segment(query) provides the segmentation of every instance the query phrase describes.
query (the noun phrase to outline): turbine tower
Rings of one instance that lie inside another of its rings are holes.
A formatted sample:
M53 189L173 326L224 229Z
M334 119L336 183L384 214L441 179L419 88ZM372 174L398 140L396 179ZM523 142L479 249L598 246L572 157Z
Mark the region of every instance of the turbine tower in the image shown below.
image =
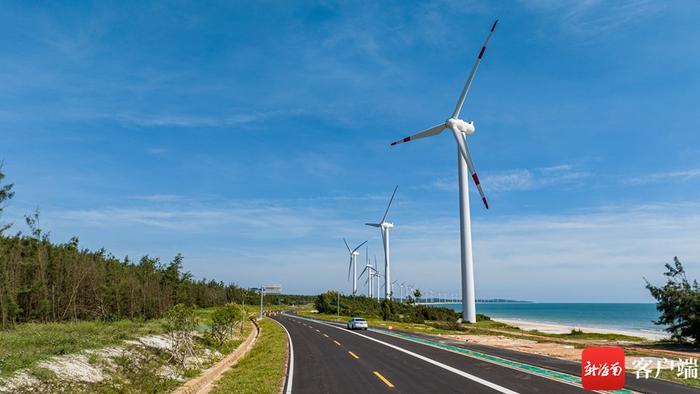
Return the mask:
M380 221L377 223L365 223L366 225L379 228L381 232L383 243L385 262L384 280L385 286L385 297L388 301L392 295L390 265L389 233L389 230L394 227L394 224L385 220L394 197L398 186L396 186L393 192L384 214Z
M352 296L356 295L357 289L357 277L356 258L360 253L356 251L367 242L367 240L363 242L355 248L351 250L346 240L343 239L350 256L348 271L348 280L350 279L350 275L352 270Z
M465 138L474 134L475 129L474 122L460 119L460 114L474 77L485 52L487 45L495 30L498 19L493 24L484 44L481 49L473 66L453 112L448 120L421 132L394 142L390 145L395 145L414 140L438 135L447 129L451 130L457 144L457 150L460 211L461 274L463 320L472 323L476 323L476 314L474 280L472 249L472 244L467 171L469 172L481 196L484 205L488 210L488 203L482 190L476 170L471 158Z

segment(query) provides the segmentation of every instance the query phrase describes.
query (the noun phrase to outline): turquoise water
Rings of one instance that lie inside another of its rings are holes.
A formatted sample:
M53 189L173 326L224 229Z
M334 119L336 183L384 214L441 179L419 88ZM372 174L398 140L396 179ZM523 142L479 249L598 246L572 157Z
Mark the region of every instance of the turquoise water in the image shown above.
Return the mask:
M657 319L660 315L655 308L655 304L643 303L477 303L477 312L496 318L507 318L537 322L580 326L587 327L650 331L655 332L663 331L663 327L653 324L653 320ZM445 306L461 312L461 304L440 304L436 306Z

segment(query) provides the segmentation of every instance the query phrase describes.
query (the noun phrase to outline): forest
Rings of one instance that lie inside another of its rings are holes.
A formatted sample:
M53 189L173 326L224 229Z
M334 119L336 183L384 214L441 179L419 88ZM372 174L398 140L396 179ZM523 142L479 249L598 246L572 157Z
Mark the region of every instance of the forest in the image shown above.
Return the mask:
M23 322L51 322L71 320L89 320L148 319L161 317L168 309L177 304L185 304L201 307L217 306L232 302L243 304L259 303L259 293L214 280L196 279L183 269L183 256L179 253L168 263L147 255L132 261L127 257L120 259L101 249L93 251L80 247L78 238L74 237L65 243L55 243L50 240L48 233L39 228L39 211L25 217L29 232L25 234L19 231L9 236L10 224L0 222L0 328L7 328ZM0 165L0 220L5 202L14 196L12 184L3 183L4 175ZM266 303L293 302L302 303L312 298L303 296L266 296Z

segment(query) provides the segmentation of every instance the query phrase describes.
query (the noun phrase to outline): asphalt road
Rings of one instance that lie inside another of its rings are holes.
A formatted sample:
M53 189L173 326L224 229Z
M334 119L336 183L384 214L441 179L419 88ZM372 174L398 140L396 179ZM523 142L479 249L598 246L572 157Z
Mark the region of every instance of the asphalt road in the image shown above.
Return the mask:
M439 342L448 344L467 349L481 352L530 365L542 367L551 370L565 373L576 376L580 375L581 367L581 363L511 350L482 345L460 342L448 339L441 339ZM636 379L634 374L627 372L625 388L641 393L652 394L700 394L700 389L694 388L663 380L657 379ZM413 333L410 333L412 336L435 340L435 337Z
M390 391L405 393L562 393L586 392L581 388L437 348L369 331L356 332L291 316L279 315L274 317L287 329L292 341L294 352L294 369L292 377L292 393L384 393Z
M580 387L466 356L462 354L372 331L349 331L342 326L320 322L289 315L278 315L273 317L287 329L293 344L294 352L294 366L291 389L291 393L369 393L394 391L404 393L556 393L587 392ZM467 345L446 340L437 341L528 365L575 376L580 375L580 364L521 352L478 345ZM628 373L626 389L644 393L664 393L675 394L700 393L700 390L656 379L638 380ZM428 339L436 343L435 337L411 333L410 337Z

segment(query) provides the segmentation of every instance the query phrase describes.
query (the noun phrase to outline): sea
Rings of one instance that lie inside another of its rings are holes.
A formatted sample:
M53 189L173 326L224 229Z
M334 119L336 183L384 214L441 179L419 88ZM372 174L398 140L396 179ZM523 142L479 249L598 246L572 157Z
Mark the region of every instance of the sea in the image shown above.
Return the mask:
M477 312L495 318L511 319L542 323L547 323L586 327L642 331L657 333L663 332L664 327L652 323L660 314L653 303L476 303ZM452 308L460 313L462 308L461 304L447 303L434 305Z

